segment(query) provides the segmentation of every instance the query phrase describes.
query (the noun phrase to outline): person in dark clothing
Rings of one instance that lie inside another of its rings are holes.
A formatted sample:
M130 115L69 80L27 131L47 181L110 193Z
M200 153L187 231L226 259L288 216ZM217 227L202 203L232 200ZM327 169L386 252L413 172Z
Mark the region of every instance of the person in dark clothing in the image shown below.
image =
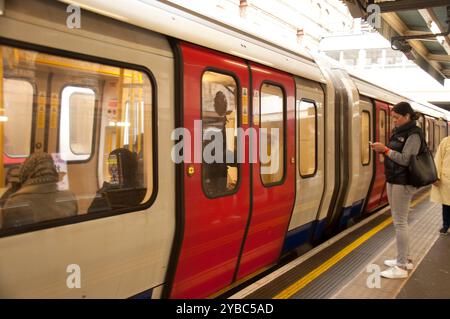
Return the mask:
M400 102L394 106L391 115L393 119L395 127L387 147L381 143L373 143L372 146L375 151L385 154L385 172L387 183L387 193L396 232L397 254L397 259L385 260L385 265L389 266L389 269L381 272L381 276L388 278L404 278L408 276L407 270L414 268L410 258L409 249L408 218L411 199L417 190L410 179L408 167L412 156L416 156L426 145L424 138L422 129L418 127L416 121L418 117L408 102Z
M17 166L10 168L7 173L6 178L7 185L9 185L8 189L5 192L1 197L0 200L0 208L3 207L7 199L18 190L19 190L21 185L20 182L20 166Z
M203 163L203 179L205 182L205 189L206 193L213 196L226 193L228 191L227 184L228 177L227 154L226 128L227 120L226 116L231 112L227 110L228 103L225 95L222 91L218 91L214 98L214 108L216 115L205 125L210 129L219 130L222 138L221 149L222 147L222 157L219 161L215 161L211 163ZM206 143L206 145L213 142L211 141ZM212 155L217 156L214 152ZM229 164L233 165L235 164L231 163Z
M22 165L19 173L19 177L20 188L9 196L4 205L1 216L3 227L15 227L47 220L63 218L77 215L78 207L78 203L74 194L69 191L59 191L57 185L59 176L54 163L53 159L50 154L42 152L32 154Z
M137 154L125 148L119 148L112 151L108 157L108 169L110 174L110 178L109 182L104 182L101 188L97 191L96 196L87 211L89 213L113 209L125 208L139 205L144 197L146 192L145 188L139 187L138 173L138 163Z

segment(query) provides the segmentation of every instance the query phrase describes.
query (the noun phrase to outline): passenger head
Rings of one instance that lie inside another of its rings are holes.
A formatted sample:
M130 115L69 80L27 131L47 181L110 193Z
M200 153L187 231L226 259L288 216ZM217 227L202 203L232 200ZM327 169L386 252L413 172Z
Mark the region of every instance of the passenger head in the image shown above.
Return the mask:
M138 165L137 154L128 150L124 148L119 148L114 150L109 154L108 161L108 168L111 178L110 183L122 187L136 187L138 183L137 171Z
M54 183L58 182L58 173L54 164L53 158L50 154L43 152L39 152L31 155L22 165L19 172L21 185L33 185L49 183Z
M214 108L216 112L219 116L225 116L227 111L227 100L225 95L222 91L218 91L215 96L214 101Z
M403 125L413 120L417 120L419 118L418 115L413 109L409 103L405 102L400 102L393 107L392 114L393 122L396 128Z

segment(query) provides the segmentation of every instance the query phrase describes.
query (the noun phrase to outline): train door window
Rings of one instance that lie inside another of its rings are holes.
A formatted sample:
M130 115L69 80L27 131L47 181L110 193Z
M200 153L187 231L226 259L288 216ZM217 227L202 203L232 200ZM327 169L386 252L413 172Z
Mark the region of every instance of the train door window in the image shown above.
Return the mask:
M425 140L426 142L428 147L430 148L430 140L429 129L430 123L429 125L429 120L425 119L424 121L425 129L424 127L425 136Z
M434 124L434 150L437 150L438 147L440 142L440 128L438 123L436 121Z
M285 96L281 87L267 83L263 83L261 87L260 102L260 147L260 154L261 164L260 169L262 182L267 187L282 181L284 174L284 129L285 117L284 110Z
M5 199L0 215L0 229L7 229L44 222L40 227L51 227L50 220L73 218L81 214L102 212L101 216L107 216L123 212L142 210L154 193L154 187L153 128L153 115L154 85L146 72L84 60L59 56L10 46L0 46L0 80L4 79L4 85L0 85L0 93L5 92L5 114L2 118L5 131L3 144L6 154L27 157L22 168L22 185L18 185L13 179L7 180L8 186L0 189L4 193L10 194L19 188L23 191ZM43 96L46 105L56 109L45 116L33 116L33 86L19 78L47 87L61 88L61 98ZM36 133L30 128L41 126L45 128L48 140L59 148L50 154L41 149L30 155L30 146ZM0 175L0 180L4 180L3 171L7 168L5 160ZM48 134L50 128L57 129L59 134ZM41 196L32 195L37 190Z
M366 111L363 111L361 117L361 137L360 141L361 149L361 163L364 165L368 165L370 162L370 152L371 154L369 140L370 142L370 113Z
M389 123L390 125L390 129L391 135L393 130L394 130L395 126L393 119L393 117L391 113L389 117L390 121Z
M445 122L443 122L443 123L440 127L440 137L441 139L440 138L441 142L443 138L444 139L447 135L447 127Z
M87 160L91 155L94 136L94 116L96 101L96 94L92 89L72 86L67 86L62 91L61 103L60 134L60 155L63 160L68 161Z
M10 159L17 158L25 158L29 156L30 152L32 123L34 89L30 82L20 79L11 79L5 78L3 83L4 95L4 115L0 117L0 121L4 123L4 152L7 157L5 160L5 165Z
M429 141L428 145L431 151L435 150L434 149L434 122L431 120L427 120L429 124L428 127L428 137Z
M386 131L387 133L386 120L387 115L385 110L381 109L379 113L379 142L385 145L387 144ZM379 157L380 162L384 162L384 157L381 153Z
M421 128L424 129L424 119L423 115L419 115L419 117L417 121L417 125Z
M209 197L217 197L233 193L236 189L239 177L238 165L236 162L237 155L238 99L238 86L234 77L216 72L208 71L203 74L202 81L202 120L204 141L203 146L202 183L205 194Z
M299 160L300 158L299 167L300 175L303 177L309 177L314 175L316 171L317 165L317 109L315 102L303 100L297 100L297 114L299 122Z

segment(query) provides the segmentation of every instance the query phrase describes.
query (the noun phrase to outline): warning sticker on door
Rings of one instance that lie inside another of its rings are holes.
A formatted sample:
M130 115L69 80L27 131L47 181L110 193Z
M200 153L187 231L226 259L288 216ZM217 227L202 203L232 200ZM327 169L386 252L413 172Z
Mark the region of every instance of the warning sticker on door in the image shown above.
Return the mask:
M242 124L244 125L248 125L248 93L247 88L244 87L242 90Z

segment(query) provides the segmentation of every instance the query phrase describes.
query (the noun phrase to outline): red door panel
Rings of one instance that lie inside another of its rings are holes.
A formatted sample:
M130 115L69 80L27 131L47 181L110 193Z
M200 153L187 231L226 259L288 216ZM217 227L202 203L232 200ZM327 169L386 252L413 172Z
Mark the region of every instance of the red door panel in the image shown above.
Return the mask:
M188 164L185 159L184 168L184 224L182 244L170 297L175 298L201 298L206 297L231 284L236 270L238 258L248 220L250 204L250 171L248 162L240 164L237 191L231 194L214 198L207 197L203 189L202 178L202 163ZM184 127L191 132L191 153L193 158L195 145L201 149L202 133L194 135L194 121L202 119L202 107L211 109L211 105L207 106L201 106L212 102L202 101L202 86L202 77L207 70L233 76L238 86L237 99L238 110L248 107L247 95L249 82L248 67L242 60L210 50L183 43L181 47L183 56L183 71ZM249 127L246 123L239 119L240 126L245 129ZM242 112L238 111L237 118L241 118ZM245 150L246 158L248 158L247 150Z
M265 186L261 180L259 156L257 164L253 164L252 169L253 189L252 198L253 202L251 219L242 255L237 278L242 278L264 267L276 262L280 256L284 239L286 234L295 199L295 142L295 86L293 78L287 74L251 63L253 107L253 120L254 126L258 133L258 155L260 148L259 137L262 118L260 116L261 90L263 83L281 88L284 93L284 131L284 176L279 183L275 183L271 186Z
M381 205L385 203L384 200L383 193L385 189L386 181L384 173L384 159L383 155L377 154L375 156L375 178L374 183L372 187L367 206L366 211L370 212L376 209ZM386 144L388 139L389 108L387 104L375 100L375 127L376 129L375 140ZM385 138L381 141L383 133L382 135L381 129L383 129ZM380 125L380 120L384 124Z

